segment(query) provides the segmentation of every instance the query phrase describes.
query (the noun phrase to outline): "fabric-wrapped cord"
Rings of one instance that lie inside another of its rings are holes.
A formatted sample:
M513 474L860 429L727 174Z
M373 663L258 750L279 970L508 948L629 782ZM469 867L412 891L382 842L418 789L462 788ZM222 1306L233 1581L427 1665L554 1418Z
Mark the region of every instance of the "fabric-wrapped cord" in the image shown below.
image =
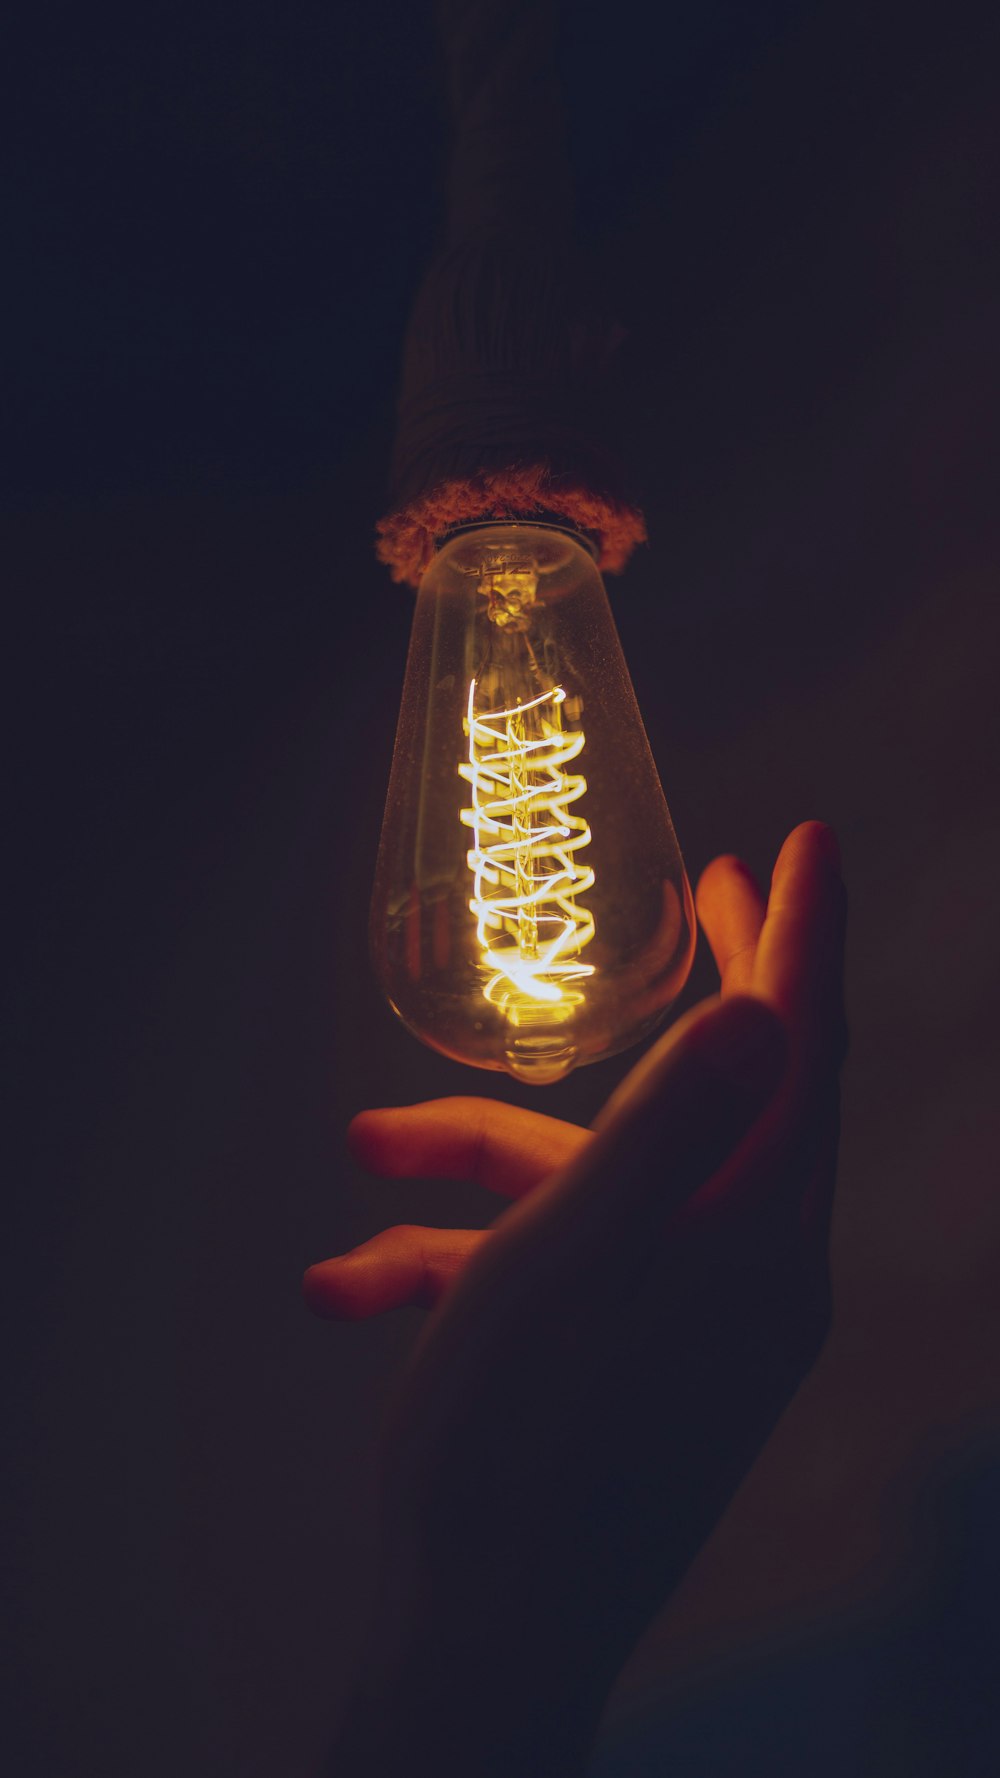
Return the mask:
M537 0L438 0L438 21L448 62L455 126L445 247L432 262L418 294L407 330L388 512L378 525L377 552L397 580L417 585L441 536L454 526L481 518L559 517L591 536L602 569L619 570L646 533L642 515L629 493L618 455L607 443L613 432L607 397L608 373L620 335L592 294L592 279L572 241L572 194L556 60L554 8Z

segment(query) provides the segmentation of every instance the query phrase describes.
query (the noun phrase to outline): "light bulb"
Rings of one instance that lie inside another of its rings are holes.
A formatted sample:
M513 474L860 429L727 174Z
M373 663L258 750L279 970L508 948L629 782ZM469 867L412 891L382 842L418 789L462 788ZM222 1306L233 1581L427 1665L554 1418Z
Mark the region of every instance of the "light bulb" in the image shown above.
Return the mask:
M455 532L433 558L419 587L378 861L372 908L372 949L379 981L393 1008L415 1036L452 1058L542 1085L617 1052L646 1035L663 1016L687 979L695 945L692 896L599 572L583 540L553 525L489 522Z

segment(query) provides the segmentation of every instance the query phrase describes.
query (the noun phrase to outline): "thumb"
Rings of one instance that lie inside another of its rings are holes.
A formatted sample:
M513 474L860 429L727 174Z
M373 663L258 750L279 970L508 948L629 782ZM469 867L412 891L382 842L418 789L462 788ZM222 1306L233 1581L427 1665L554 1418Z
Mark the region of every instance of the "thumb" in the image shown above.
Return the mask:
M728 1159L772 1097L785 1071L788 1044L781 1019L761 1001L749 996L735 996L705 1012L644 1067L625 1096L614 1099L593 1140L537 1206L539 1217L565 1223L573 1243L601 1250L627 1233L630 1244L661 1229L666 1218L698 1190Z

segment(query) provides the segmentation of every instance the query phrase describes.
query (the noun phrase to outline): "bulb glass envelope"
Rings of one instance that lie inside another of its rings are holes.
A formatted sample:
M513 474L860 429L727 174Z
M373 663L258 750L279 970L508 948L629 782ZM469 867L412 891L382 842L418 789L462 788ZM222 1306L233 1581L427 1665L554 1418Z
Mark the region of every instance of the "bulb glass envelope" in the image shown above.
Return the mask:
M623 1049L651 1031L677 996L689 973L696 938L692 897L599 572L582 540L553 526L498 522L465 529L445 542L424 575L417 601L374 889L371 934L377 975L390 1003L416 1036L452 1058L542 1084Z

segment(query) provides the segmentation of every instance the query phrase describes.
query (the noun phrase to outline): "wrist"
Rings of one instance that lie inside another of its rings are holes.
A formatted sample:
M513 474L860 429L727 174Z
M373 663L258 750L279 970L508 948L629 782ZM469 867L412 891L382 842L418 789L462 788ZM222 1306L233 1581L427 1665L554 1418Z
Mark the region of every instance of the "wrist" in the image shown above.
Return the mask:
M606 1673L565 1629L544 1633L528 1593L517 1612L497 1591L477 1585L474 1598L434 1595L379 1609L371 1629L361 1669L346 1710L330 1770L340 1778L435 1778L454 1773L467 1778L577 1778L582 1773L614 1675Z
M329 1770L333 1778L469 1778L581 1778L597 1723L550 1687L525 1689L520 1677L455 1668L449 1663L438 1666L423 1653L414 1656L413 1667L388 1677L365 1672L348 1703Z

